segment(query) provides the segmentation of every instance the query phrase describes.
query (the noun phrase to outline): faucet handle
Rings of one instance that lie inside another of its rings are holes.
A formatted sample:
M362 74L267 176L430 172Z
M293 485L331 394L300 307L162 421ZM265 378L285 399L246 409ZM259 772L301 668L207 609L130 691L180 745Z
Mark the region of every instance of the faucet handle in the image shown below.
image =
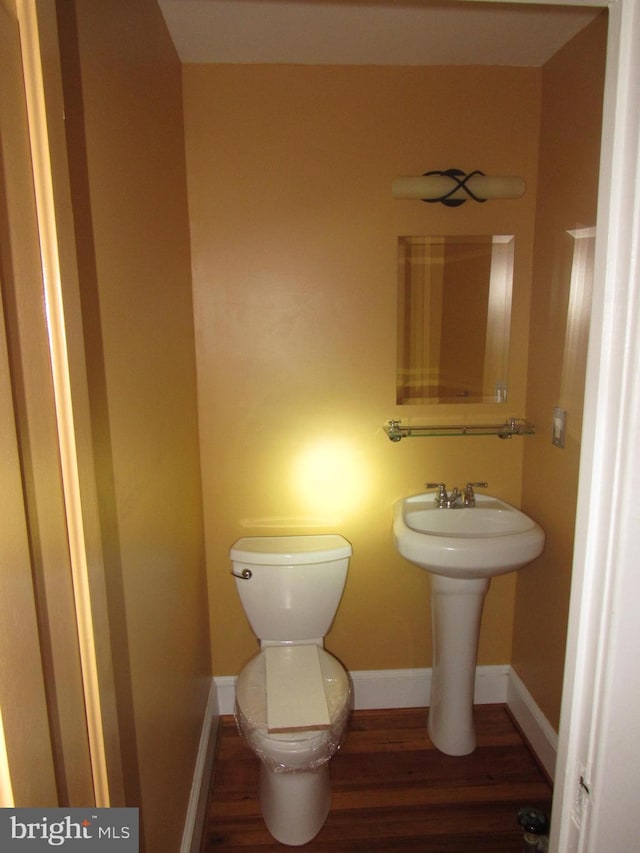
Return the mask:
M489 487L487 482L468 482L466 486L464 498L464 502L465 506L475 506L475 501L474 488L480 487L485 488Z

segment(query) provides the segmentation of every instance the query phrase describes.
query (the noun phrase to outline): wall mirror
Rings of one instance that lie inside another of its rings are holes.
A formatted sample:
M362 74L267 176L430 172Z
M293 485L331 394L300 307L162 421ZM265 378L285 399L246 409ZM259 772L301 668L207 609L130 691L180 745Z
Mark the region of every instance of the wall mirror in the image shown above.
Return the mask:
M507 376L513 275L514 235L458 236L402 236L398 238L398 314L397 405L448 403L506 402L507 397Z

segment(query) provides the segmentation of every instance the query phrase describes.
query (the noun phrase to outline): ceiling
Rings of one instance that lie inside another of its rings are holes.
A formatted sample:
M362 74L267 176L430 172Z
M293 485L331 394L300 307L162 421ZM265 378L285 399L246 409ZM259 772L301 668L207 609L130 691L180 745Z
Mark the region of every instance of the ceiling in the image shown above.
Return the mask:
M427 0L158 0L182 63L262 63L354 65L484 65L541 66L574 35L591 21L604 7L542 5L483 2L431 2Z

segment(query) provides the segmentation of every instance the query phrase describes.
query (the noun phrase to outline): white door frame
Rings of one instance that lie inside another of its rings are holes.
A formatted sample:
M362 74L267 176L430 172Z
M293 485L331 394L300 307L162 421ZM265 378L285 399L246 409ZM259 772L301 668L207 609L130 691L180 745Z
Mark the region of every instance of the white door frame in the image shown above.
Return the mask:
M105 576L95 476L78 273L69 184L55 3L50 0L7 0L15 9L22 57L24 90L31 154L35 203L56 423L77 636L93 795L97 808L124 805L122 757L110 639Z
M587 374L570 612L550 845L551 853L596 853L636 849L637 843L637 786L640 774L635 765L640 733L640 621L637 614L640 597L640 441L640 0L620 0L610 3L593 302Z

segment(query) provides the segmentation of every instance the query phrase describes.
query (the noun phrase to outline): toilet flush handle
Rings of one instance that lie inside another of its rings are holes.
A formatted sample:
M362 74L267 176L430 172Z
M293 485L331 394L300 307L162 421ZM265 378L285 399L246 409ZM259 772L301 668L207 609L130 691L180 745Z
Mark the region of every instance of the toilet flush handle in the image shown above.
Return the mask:
M248 580L252 578L252 573L250 569L245 568L239 573L232 570L231 573L234 577L245 580Z

